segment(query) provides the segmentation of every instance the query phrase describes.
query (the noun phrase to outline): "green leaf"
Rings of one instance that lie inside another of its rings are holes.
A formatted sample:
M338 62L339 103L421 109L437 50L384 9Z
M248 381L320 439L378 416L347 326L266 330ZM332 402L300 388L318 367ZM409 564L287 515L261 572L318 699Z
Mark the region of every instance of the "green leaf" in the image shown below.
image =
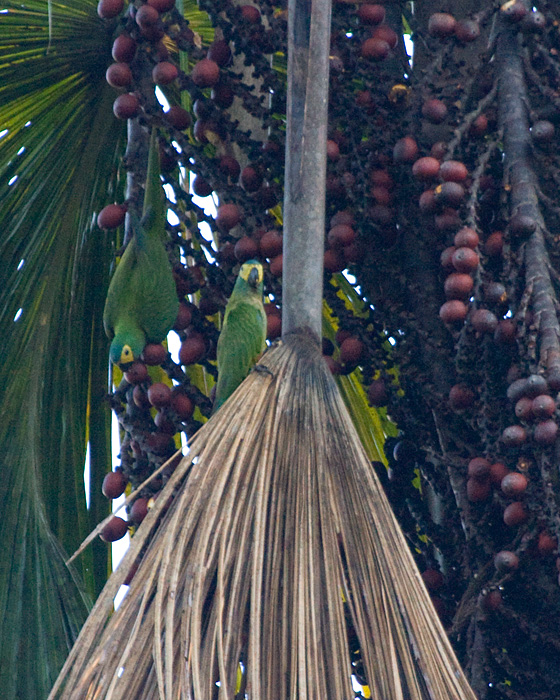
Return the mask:
M109 270L114 254L114 236L96 228L96 214L105 204L123 197L124 174L119 171L119 158L124 149L125 127L111 113L115 94L103 78L110 59L114 23L99 20L94 0L74 0L69 4L31 0L22 4L7 0L0 24L0 183L0 257L3 261L0 270L0 389L4 420L0 426L1 505L2 509L0 583L0 682L4 697L35 698L45 697L84 620L86 609L81 585L64 564L65 552L72 552L110 507L101 494L101 482L110 465L110 414L107 402L107 344L101 321ZM82 576L91 597L101 589L108 572L107 546L99 542L80 559ZM87 510L83 471L88 440L90 447L90 506Z

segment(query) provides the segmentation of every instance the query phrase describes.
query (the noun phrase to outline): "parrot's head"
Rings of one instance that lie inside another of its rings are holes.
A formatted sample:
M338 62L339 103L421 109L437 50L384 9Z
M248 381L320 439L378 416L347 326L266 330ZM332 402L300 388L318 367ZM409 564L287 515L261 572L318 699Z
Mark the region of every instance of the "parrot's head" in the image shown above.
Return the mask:
M134 361L139 360L146 343L145 337L143 333L126 333L122 332L116 334L111 343L110 350L110 358L112 362L120 367L125 372Z
M264 276L263 267L261 263L255 260L250 260L241 266L238 279L243 281L252 290L262 295L263 289L263 282Z

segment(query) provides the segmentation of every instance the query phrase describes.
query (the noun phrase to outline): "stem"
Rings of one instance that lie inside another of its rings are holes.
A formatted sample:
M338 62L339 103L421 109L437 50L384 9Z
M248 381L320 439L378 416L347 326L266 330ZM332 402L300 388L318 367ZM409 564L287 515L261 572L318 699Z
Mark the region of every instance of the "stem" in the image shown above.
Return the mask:
M304 328L309 329L317 336L317 343L322 335L322 304L325 204L326 158L331 0L289 0L287 128L284 209L283 312L283 334Z

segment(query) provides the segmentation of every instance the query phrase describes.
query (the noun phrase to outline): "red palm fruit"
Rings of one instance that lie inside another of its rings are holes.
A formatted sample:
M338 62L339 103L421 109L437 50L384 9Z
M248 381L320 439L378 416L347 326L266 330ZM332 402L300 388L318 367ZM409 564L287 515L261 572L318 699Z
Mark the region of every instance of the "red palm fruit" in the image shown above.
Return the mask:
M152 366L161 365L167 358L168 353L165 347L161 344L149 343L144 348L142 355L142 359L147 365Z
M267 258L273 258L282 253L283 243L283 237L277 230L270 230L265 233L260 240L259 244L261 255Z
M345 267L345 262L341 252L331 249L327 249L324 254L324 267L325 271L332 273L342 272Z
M472 326L478 333L494 333L498 325L498 318L490 311L486 309L477 309L471 313L470 321Z
M449 401L450 405L453 410L461 410L470 407L474 402L475 396L472 390L464 383L460 383L451 387L449 394Z
M364 58L378 61L386 58L390 52L390 45L385 41L378 38L368 38L362 43L361 50L361 56Z
M379 186L375 186L371 188L371 194L376 203L383 206L386 206L390 204L393 198L391 193L387 188Z
M329 246L338 248L352 244L355 241L356 235L355 231L349 226L345 224L340 224L331 228L328 233L327 238Z
M148 379L148 373L146 365L142 362L136 360L131 366L124 374L125 380L131 384L140 384Z
M501 592L497 589L485 593L481 598L481 605L484 610L488 612L493 612L499 609L502 605L503 601Z
M231 60L231 50L228 44L225 40L216 40L208 47L207 58L212 60L221 67L226 66Z
M108 472L104 478L102 485L102 492L105 497L109 499L115 499L120 497L125 492L128 481L121 470Z
M280 315L276 314L267 314L267 339L272 340L281 336L282 326L282 319Z
M113 112L116 117L120 119L131 119L137 116L140 111L140 104L138 98L132 93L125 93L118 96L113 103Z
M118 62L109 66L106 72L106 79L109 85L116 88L126 87L130 85L132 81L132 73L128 64L123 62Z
M466 483L467 497L470 502L480 502L484 501L489 497L491 490L490 484L488 480L484 481L480 481L472 478L469 478Z
M470 460L467 467L467 473L468 477L481 481L489 480L491 463L485 458L478 457Z
M372 406L378 407L387 405L389 398L385 381L381 379L373 380L369 386L367 391L368 403Z
M538 396L532 400L532 411L536 418L541 419L551 418L556 409L556 401L550 396L544 394Z
M377 186L384 187L388 189L392 189L395 183L393 179L387 170L381 169L375 169L370 174L370 180L373 186Z
M262 184L263 180L262 174L253 166L246 166L241 172L240 176L241 184L246 192L256 192Z
M538 423L535 427L533 435L535 442L542 445L552 445L556 440L558 432L558 425L554 420L551 419Z
M464 246L456 249L452 256L452 263L454 267L458 272L467 273L474 271L478 267L479 261L479 256L473 249Z
M515 526L524 523L528 518L528 513L522 502L514 501L505 508L503 515L504 523L509 526Z
M457 233L454 238L454 243L456 247L466 247L470 248L475 249L479 243L479 237L477 233L474 229L467 227L462 227Z
M123 224L125 219L126 209L123 205L111 204L103 208L100 212L97 218L97 223L100 228L105 229L113 229Z
M173 420L168 416L166 412L161 410L156 413L154 418L154 422L160 432L170 436L174 435L177 431L174 424Z
M188 111L178 105L174 105L169 108L169 110L163 114L165 118L171 126L181 131L189 127L192 122L192 118Z
M530 398L526 397L522 397L516 402L515 409L515 414L518 419L523 420L529 420L533 417L532 402Z
M415 161L412 167L412 174L418 179L426 181L433 179L438 176L440 165L439 161L432 157L429 156L425 157L421 157Z
M496 231L491 234L486 241L484 245L484 249L486 254L490 257L497 257L501 256L504 242L503 233L500 231Z
M147 514L148 510L148 499L144 497L139 497L133 502L130 512L130 517L132 521L138 525L142 522Z
M340 361L345 364L353 364L358 362L363 358L365 351L365 345L361 340L352 336L347 338L346 338L340 347Z
M461 183L465 181L468 176L468 171L465 165L461 162L452 160L448 160L441 164L439 172L440 177L445 181Z
M133 391L133 400L136 406L140 408L146 408L150 406L149 399L148 401L147 393L145 389L139 385L135 385Z
M215 221L219 228L227 231L235 227L241 220L241 213L237 205L230 203L226 203L218 207Z
M185 303L181 303L180 302L176 320L173 327L176 330L183 330L191 324L192 320L192 305Z
M364 4L359 7L357 14L361 22L366 25L376 25L382 23L385 18L385 9L382 5L376 4Z
M440 38L445 38L451 36L455 32L456 22L455 18L449 13L438 12L431 15L428 22L428 31L430 35Z
M206 353L206 343L204 337L199 333L194 333L182 342L179 353L179 360L182 365L189 365L198 363L202 360Z
M437 202L450 207L459 207L464 198L465 194L465 190L459 183L453 182L444 182L435 188L434 193Z
M509 497L518 497L524 494L528 485L528 479L524 474L517 472L510 472L504 476L500 484L502 492Z
M104 19L109 19L113 18L117 16L123 11L124 7L124 0L100 0L97 7L97 11L99 16Z
M544 555L552 553L556 551L558 546L558 542L556 538L546 531L541 531L539 535L537 543L537 548L540 554Z
M254 238L247 236L242 236L236 243L234 249L236 259L242 262L255 258L258 254L259 248L259 244Z
M517 447L525 443L527 439L527 435L526 431L522 426L518 425L511 425L504 429L502 436L502 440L504 444L508 447Z
M151 405L157 408L160 408L169 404L171 397L172 390L169 386L161 382L156 382L149 387L148 392L148 399Z
M194 194L200 197L207 197L212 193L213 189L211 185L198 174L193 180L192 185L192 189Z
M233 180L237 180L240 174L241 169L239 164L237 160L230 156L222 156L219 161L219 168L222 173Z
M444 158L447 152L447 143L443 141L435 142L431 147L430 152L430 156L436 159L441 162Z
M431 569L427 569L421 573L422 578L426 587L430 591L435 591L441 588L444 583L444 579L442 574L438 570L429 568Z
M105 525L100 534L101 539L107 542L113 542L121 539L128 533L128 522L117 516L113 516L109 522Z
M340 149L338 145L335 141L328 139L326 146L326 151L328 160L335 161L339 159L340 155Z
M435 228L439 231L450 231L456 229L460 224L460 218L457 210L448 207L441 213L435 215L434 220Z
M533 141L540 143L547 143L553 140L555 132L555 127L550 121L537 121L532 126L530 130Z
M397 45L398 41L398 36L392 28L385 24L381 24L375 28L372 33L372 38L377 39L384 41L388 44L391 49L395 49Z
M158 22L160 15L157 9L147 4L140 6L137 11L135 17L136 22L141 29L150 29Z
M510 472L504 463L499 462L491 464L489 473L490 479L492 484L496 485L500 485L503 478Z
M240 7L241 15L248 23L255 24L259 23L261 19L260 11L257 7L250 5L244 5Z
M272 275L278 278L282 276L283 264L283 255L279 254L270 260L269 269Z
M473 278L469 275L459 272L453 272L446 277L443 287L447 299L460 299L464 300L469 298L473 289L474 283Z
M179 420L187 420L191 418L195 409L195 404L185 392L180 389L175 388L172 392L170 403L170 407L176 414Z
M171 83L178 77L179 73L178 68L173 63L166 61L161 61L155 65L152 71L152 78L155 84L160 85L166 85Z
M515 322L510 319L503 319L498 322L498 325L494 334L494 341L501 344L510 344L515 342L517 332Z
M220 69L218 64L214 61L208 58L204 58L197 62L193 67L191 74L191 78L194 84L201 88L212 87L218 82L220 75Z
M470 129L470 133L475 136L480 136L484 135L487 131L488 127L488 119L485 114L480 114L473 122Z
M517 569L519 565L519 557L513 552L504 550L497 553L494 558L494 565L498 572L503 573Z
M414 138L409 135L398 140L393 147L393 161L396 163L411 163L416 160L418 153L418 146Z
M446 105L441 100L435 99L430 99L423 104L422 109L422 115L431 122L437 124L442 123L447 116L448 110Z
M346 224L352 226L355 224L354 217L349 211L342 210L337 212L331 217L330 222L330 226L333 227L340 224Z
M456 38L463 43L469 43L476 40L480 34L480 27L478 22L472 20L464 19L456 22L455 33Z
M420 210L424 213L433 213L437 210L438 206L435 195L435 191L432 189L428 189L423 192L420 196L419 201L419 206Z
M440 257L440 262L444 270L453 270L454 268L452 260L453 255L457 249L455 246L451 246L443 250Z
M442 305L439 312L440 317L444 323L455 323L464 321L468 312L468 308L461 300L449 300Z
M129 63L133 60L136 50L136 44L135 40L127 34L119 34L113 42L112 51L112 56L115 61Z

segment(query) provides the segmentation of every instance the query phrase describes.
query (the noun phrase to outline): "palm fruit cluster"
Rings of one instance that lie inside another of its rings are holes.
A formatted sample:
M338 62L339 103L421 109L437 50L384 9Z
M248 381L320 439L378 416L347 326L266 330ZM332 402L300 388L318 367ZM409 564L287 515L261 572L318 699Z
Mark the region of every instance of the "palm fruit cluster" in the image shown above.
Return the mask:
M541 658L557 659L559 496L557 461L557 395L560 388L559 266L557 189L560 178L558 141L560 64L559 10L556 3L509 0L501 5L472 1L457 16L428 2L409 5L337 2L333 5L326 203L324 297L332 315L325 324L324 357L335 376L358 376L370 405L396 423L399 436L386 439L385 454L374 464L422 570L424 580L461 659L478 659L467 671L481 698L558 697L560 680L542 668ZM188 440L213 407L201 377L214 378L219 313L223 312L241 262L256 258L264 263L268 340L281 335L282 213L287 15L285 2L237 5L225 0L199 3L210 33L187 21L170 0L124 5L121 0L101 0L98 13L114 24L113 62L106 78L116 89L115 117L159 129L163 180L169 187L168 249L181 305L174 328L182 344L174 359L163 345L147 345L142 361L128 369L111 399L124 433L116 490L137 485L173 454L181 434ZM107 229L122 225L126 208L137 206L134 190L126 202L109 203L98 222ZM166 478L166 471L146 489L128 516L137 524ZM207 214L197 198L212 195L218 205L215 215ZM164 110L153 95L157 84L171 104ZM411 31L415 49L412 64L403 35ZM125 163L132 173L138 165L132 156ZM356 648L355 673L360 678L359 652ZM544 682L551 695L540 695Z

